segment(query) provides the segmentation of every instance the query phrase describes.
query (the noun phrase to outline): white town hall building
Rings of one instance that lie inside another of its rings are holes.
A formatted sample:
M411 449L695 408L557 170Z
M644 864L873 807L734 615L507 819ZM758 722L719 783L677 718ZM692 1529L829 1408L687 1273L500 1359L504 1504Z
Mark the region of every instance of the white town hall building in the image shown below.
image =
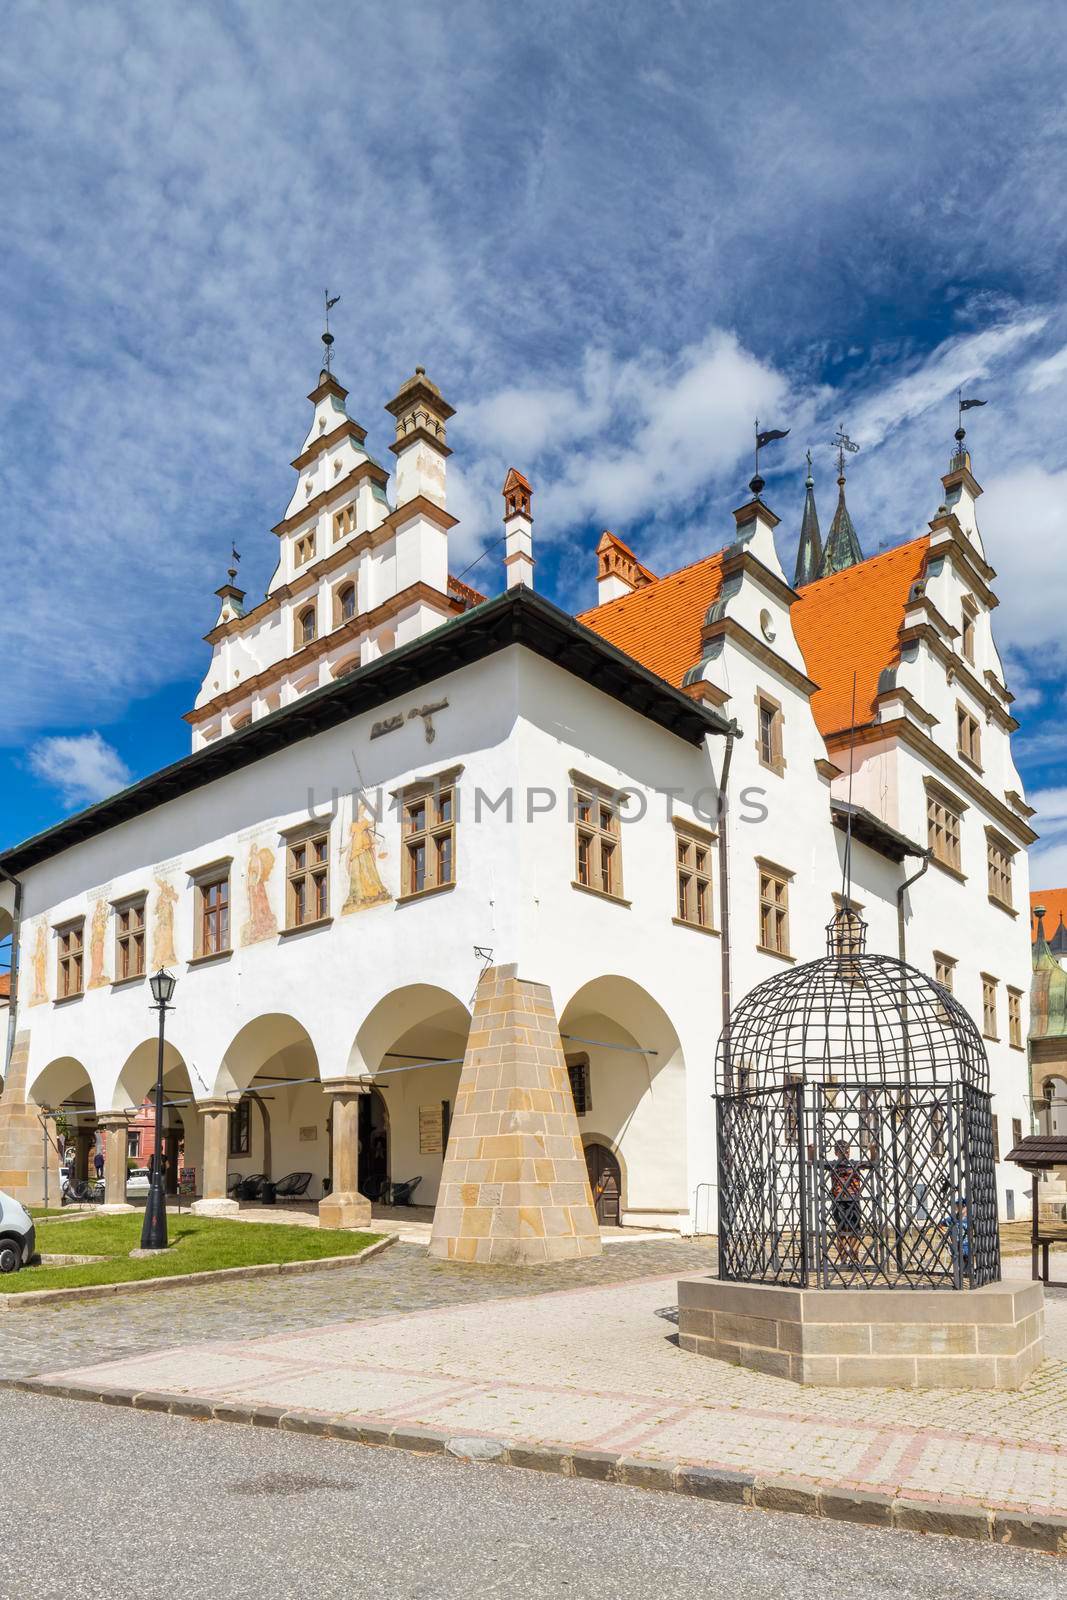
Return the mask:
M0 1128L0 1188L40 1201L55 1115L82 1141L108 1129L107 1203L124 1202L125 1128L155 1084L156 1039L146 977L163 964L179 978L166 1043L167 1160L192 1172L202 1208L224 1212L236 1175L306 1173L324 1222L353 1226L398 1185L436 1210L438 1253L473 1260L561 1258L591 1250L588 1175L599 1223L701 1231L715 1226L714 1061L724 1007L788 964L822 956L851 836L851 894L870 927L869 950L905 957L952 989L986 1034L1001 1151L1031 1127L1026 1048L1031 954L1026 852L1034 837L1011 749L1011 699L990 627L996 598L975 515L979 488L961 439L923 535L864 561L841 493L824 551L809 476L800 555L791 584L759 489L680 571L657 576L611 533L596 549L599 605L575 619L535 593L531 485L514 469L505 482L504 590L489 600L450 577L446 429L453 410L420 368L387 406L395 421L393 477L372 457L335 376L321 372L266 597L249 607L231 572L210 634L211 663L191 711L192 754L0 856L0 925L17 939ZM999 1162L1001 1214L1019 1210L1025 1174ZM537 1035L513 1026L515 994Z

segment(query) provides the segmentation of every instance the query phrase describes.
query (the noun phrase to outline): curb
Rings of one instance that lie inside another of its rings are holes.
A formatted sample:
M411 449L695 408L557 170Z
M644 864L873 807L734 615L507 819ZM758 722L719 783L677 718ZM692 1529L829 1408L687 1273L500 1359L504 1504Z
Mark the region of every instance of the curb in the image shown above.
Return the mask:
M387 1234L362 1250L346 1255L228 1268L106 1284L0 1294L0 1316L9 1311L31 1309L48 1304L100 1298L115 1295L179 1288L184 1286L335 1269L360 1264L398 1242L398 1234Z
M239 1423L375 1447L389 1447L425 1455L447 1455L470 1464L491 1464L677 1494L718 1504L804 1515L869 1527L964 1538L1067 1557L1067 1516L1009 1510L961 1502L912 1499L801 1480L773 1477L591 1449L568 1450L531 1443L511 1443L489 1436L455 1436L443 1431L404 1424L393 1426L368 1419L346 1421L283 1406L207 1400L148 1390L80 1386L59 1380L30 1378L9 1380L2 1386L18 1391L163 1413L194 1420Z

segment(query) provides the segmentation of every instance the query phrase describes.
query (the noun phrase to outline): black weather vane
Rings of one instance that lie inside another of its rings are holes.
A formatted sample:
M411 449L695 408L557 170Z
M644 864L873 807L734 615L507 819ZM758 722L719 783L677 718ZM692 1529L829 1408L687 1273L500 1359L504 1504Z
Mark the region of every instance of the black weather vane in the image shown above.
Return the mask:
M958 452L962 452L965 433L962 422L962 416L964 412L977 407L982 407L988 403L984 400L975 398L963 399L962 394L962 389L957 389L958 423L955 437Z
M342 296L338 295L331 298L328 289L324 289L324 317L325 327L322 336L322 342L325 348L325 369L330 372L332 357L332 346L334 342L334 338L329 328L329 312L339 301Z
M860 449L860 445L852 440L840 426L838 432L831 444L837 453L838 463L838 476L840 481L846 475L844 470L846 453L851 454L857 453Z
M753 493L758 497L764 486L764 481L760 475L759 466L759 458L760 450L775 441L784 438L789 434L790 430L768 429L761 431L758 417L755 421L755 474L749 485Z

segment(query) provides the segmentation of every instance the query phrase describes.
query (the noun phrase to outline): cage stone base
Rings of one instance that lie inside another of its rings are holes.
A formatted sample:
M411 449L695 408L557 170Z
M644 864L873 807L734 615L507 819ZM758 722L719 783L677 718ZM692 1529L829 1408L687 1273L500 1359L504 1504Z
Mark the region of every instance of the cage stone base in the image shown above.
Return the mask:
M1043 1288L1038 1282L998 1283L971 1290L821 1290L726 1282L700 1276L678 1281L680 1348L799 1383L825 1386L972 1389L1013 1389L1021 1386L1043 1359Z

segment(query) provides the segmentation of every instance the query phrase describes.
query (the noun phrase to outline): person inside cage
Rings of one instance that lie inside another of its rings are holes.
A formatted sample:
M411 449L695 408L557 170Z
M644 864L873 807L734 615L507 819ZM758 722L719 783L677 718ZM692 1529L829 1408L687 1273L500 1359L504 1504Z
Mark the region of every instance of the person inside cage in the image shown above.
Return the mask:
M947 1236L952 1257L954 1271L958 1271L961 1278L965 1279L969 1276L970 1264L970 1252L969 1219L967 1201L960 1196L949 1207L943 1220L943 1227Z
M862 1161L854 1161L851 1156L851 1147L847 1141L840 1140L835 1143L835 1160L828 1164L831 1193L831 1209L839 1258L850 1266L859 1268L859 1255L862 1230Z

